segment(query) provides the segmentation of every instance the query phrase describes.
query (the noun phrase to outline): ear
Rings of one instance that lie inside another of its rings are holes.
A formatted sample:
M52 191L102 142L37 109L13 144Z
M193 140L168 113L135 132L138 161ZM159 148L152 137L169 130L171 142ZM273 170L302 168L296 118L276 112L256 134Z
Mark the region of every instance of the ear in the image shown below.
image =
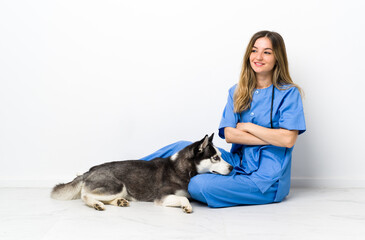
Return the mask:
M209 142L212 142L213 141L214 133L212 133L212 134L209 138Z
M208 146L209 140L208 135L207 135L199 142L201 142L199 146L199 152L203 152L204 149Z

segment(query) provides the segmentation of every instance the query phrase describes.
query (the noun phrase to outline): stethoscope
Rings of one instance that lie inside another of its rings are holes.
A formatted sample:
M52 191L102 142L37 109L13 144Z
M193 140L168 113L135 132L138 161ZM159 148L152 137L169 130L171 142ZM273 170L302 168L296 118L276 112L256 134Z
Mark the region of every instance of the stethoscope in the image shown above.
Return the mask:
M275 87L273 84L272 91L272 96L271 103L270 118L271 127L273 130L273 124L272 117L273 109L274 95L274 91Z

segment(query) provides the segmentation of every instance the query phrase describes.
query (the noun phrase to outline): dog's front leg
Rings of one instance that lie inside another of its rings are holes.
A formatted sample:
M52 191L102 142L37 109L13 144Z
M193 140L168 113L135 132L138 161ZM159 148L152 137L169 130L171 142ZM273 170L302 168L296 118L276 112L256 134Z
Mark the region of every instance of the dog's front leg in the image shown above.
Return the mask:
M188 199L188 198L182 196L172 195L168 195L163 197L162 196L160 203L162 206L171 207L181 207L185 213L192 213L192 207Z

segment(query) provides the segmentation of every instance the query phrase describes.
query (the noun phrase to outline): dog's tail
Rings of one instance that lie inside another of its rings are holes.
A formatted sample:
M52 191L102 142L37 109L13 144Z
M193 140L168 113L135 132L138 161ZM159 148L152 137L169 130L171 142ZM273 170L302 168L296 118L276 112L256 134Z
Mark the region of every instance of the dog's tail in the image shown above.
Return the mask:
M81 198L81 191L83 183L83 176L81 175L82 176L77 176L72 182L59 184L54 187L51 193L51 197L54 199L61 200L70 200L77 199Z

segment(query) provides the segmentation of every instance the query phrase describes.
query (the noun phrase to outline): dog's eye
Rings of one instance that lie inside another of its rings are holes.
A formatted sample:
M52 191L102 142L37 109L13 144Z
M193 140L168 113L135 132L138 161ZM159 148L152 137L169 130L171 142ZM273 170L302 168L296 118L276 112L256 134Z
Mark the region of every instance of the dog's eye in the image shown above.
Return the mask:
M219 156L214 156L213 159L217 161L220 159Z

